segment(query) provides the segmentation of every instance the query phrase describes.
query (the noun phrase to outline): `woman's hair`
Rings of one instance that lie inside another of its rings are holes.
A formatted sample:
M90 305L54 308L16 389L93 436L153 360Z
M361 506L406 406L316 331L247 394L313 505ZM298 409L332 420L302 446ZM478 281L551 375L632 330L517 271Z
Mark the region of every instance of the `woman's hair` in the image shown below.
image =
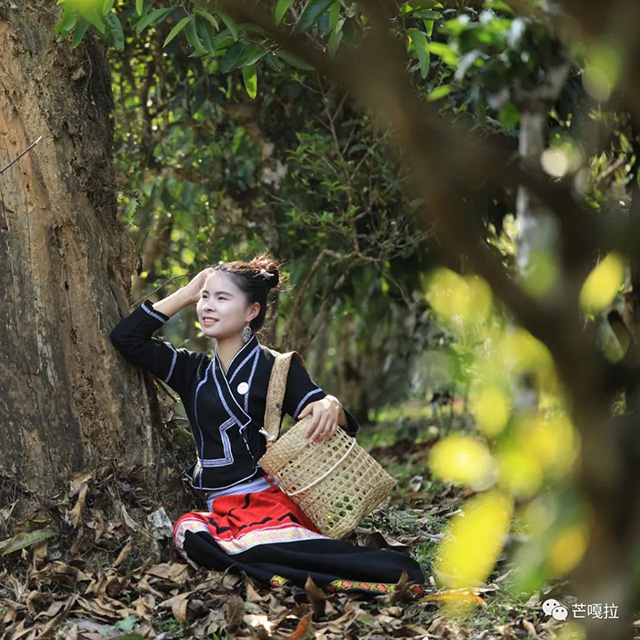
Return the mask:
M249 261L236 261L223 263L213 266L214 270L221 271L230 275L235 283L246 294L248 306L256 302L260 304L259 314L251 321L250 326L254 333L263 327L267 309L267 298L271 289L277 289L281 281L279 264L268 254L259 254Z

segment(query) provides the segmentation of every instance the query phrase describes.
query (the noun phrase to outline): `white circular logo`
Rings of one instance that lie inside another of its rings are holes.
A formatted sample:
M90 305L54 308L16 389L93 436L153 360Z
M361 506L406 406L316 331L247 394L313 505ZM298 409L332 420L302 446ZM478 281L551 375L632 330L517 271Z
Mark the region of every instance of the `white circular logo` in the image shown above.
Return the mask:
M543 610L546 615L550 615L556 620L562 621L567 619L568 615L568 609L557 600L553 599L547 599L542 605Z
M249 385L245 382L241 382L238 386L237 388L237 392L242 395L246 394L249 389Z

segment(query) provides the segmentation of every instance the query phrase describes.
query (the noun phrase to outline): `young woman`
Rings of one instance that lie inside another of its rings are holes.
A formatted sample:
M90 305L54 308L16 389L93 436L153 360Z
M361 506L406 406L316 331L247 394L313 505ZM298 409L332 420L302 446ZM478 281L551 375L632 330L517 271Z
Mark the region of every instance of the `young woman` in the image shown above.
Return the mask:
M229 262L202 271L181 289L153 305L148 300L111 330L110 340L125 357L167 383L180 395L185 407L195 441L197 460L186 473L193 487L206 493L207 511L183 514L174 527L174 542L181 555L207 568L241 570L264 583L277 585L289 582L303 586L308 576L327 591L352 590L373 593L388 593L406 571L415 593L421 594L424 577L417 562L398 552L358 547L321 535L304 513L274 484L257 463L267 448L262 430L267 392L275 352L259 343L256 333L264 324L269 291L279 286L279 266L267 256L258 256L249 262ZM355 437L359 424L336 398L323 392L297 360L292 358L282 410L295 419L313 416L306 434L310 445L330 439L340 427ZM195 302L202 333L217 342L213 357L174 346L151 335L172 316Z

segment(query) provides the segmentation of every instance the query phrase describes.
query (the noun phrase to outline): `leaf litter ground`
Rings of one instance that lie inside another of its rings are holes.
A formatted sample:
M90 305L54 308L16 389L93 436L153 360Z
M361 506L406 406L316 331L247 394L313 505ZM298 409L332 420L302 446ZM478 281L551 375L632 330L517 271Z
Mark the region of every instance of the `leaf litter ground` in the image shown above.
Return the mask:
M35 493L10 470L0 470L0 636L8 640L47 638L94 640L155 638L165 640L177 638L291 638L362 639L403 638L484 639L555 638L560 626L553 619L547 620L540 607L540 593L518 602L503 589L503 581L512 569L503 556L485 587L474 594L478 602L470 616L453 618L440 609L448 596L437 589L432 573L432 557L447 521L471 494L431 480L426 462L429 450L441 428L392 423L378 425L364 434L365 444L399 481L388 505L368 517L353 535L349 542L407 552L417 558L424 570L430 595L423 601L409 600L401 584L395 594L368 599L349 594L326 594L309 579L305 587L268 588L243 575L206 570L183 562L171 547L171 522L157 494L149 490L142 466L124 467L113 462L74 478L68 491L53 497Z

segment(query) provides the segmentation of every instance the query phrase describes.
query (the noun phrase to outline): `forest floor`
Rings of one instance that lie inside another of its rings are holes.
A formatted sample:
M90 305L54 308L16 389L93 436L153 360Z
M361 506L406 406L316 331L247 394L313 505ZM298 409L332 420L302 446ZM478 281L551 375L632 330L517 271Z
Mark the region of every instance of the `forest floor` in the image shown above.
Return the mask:
M540 603L549 596L550 587L522 598L512 595L505 586L513 569L505 552L484 587L476 591L477 603L469 615L455 618L444 614L441 599L411 600L400 589L395 593L370 599L344 594L326 594L313 586L268 588L244 576L201 569L184 564L171 549L171 524L157 496L146 487L142 467L126 468L112 463L76 478L67 492L51 497L35 494L9 470L0 470L0 634L6 640L53 638L99 640L108 639L241 638L340 638L448 638L506 639L567 637L565 625L544 614ZM399 482L388 504L367 518L350 539L352 543L391 548L412 554L423 566L430 594L438 593L432 566L433 555L446 523L472 493L431 480L426 463L430 448L443 432L456 427L456 417L446 413L434 417L420 409L387 414L376 426L364 427L360 440ZM32 505L26 518L24 504Z

